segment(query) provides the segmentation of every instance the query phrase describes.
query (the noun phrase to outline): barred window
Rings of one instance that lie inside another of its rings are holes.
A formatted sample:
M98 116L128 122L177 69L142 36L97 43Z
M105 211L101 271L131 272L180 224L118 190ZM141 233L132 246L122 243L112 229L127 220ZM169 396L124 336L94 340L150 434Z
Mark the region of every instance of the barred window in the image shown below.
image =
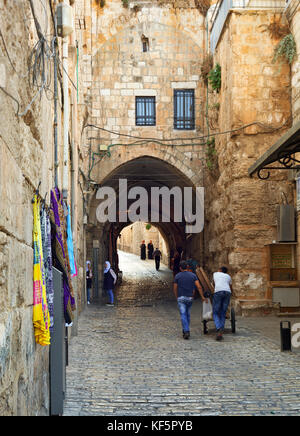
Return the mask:
M174 90L174 129L183 130L191 130L195 129L195 104L194 89L186 89L182 90Z
M146 96L148 97L136 97L136 125L139 126L151 126L156 125L156 116L155 101L155 97L150 96L152 97Z

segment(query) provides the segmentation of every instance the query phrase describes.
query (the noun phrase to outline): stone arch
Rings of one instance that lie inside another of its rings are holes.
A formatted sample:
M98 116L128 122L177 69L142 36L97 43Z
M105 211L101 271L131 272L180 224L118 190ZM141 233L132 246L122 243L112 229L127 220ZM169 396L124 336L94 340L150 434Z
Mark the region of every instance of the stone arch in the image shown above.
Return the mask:
M181 167L176 160L174 165L167 160L165 155L160 149L156 156L143 154L139 156L132 157L125 161L120 158L120 164L112 168L105 166L103 168L103 172L99 173L99 177L96 188L90 199L89 206L89 215L87 231L87 254L90 259L92 257L93 241L95 240L99 242L100 251L99 264L103 263L105 259L109 259L114 267L118 270L117 251L117 239L122 229L131 224L131 222L119 222L119 219L113 223L108 222L104 223L98 223L96 215L96 211L100 201L96 199L97 187L109 186L113 188L117 194L117 211L116 216L120 217L118 184L120 179L126 178L128 185L128 191L131 187L138 186L144 187L149 192L150 188L154 186L160 187L165 186L171 188L175 186L182 188L188 186L192 188L196 187L194 180L201 180L193 171L191 179L184 170L186 167ZM161 232L170 248L174 250L179 247L183 248L184 256L188 258L191 257L191 244L197 247L195 256L200 263L199 253L201 253L202 233L193 235L188 238L185 232L185 221L177 222L174 219L174 210L171 205L170 222L162 222L161 217L159 222L152 222ZM127 206L129 210L133 201L128 201ZM149 195L149 208L151 203L151 198ZM147 220L151 224L151 219Z
M97 51L100 46L115 36L129 27L147 23L150 21L174 28L183 32L197 44L202 47L204 46L205 16L200 12L198 8L190 7L181 8L171 7L165 8L160 5L154 5L152 1L150 6L141 7L137 13L124 9L120 14L120 4L121 0L118 0L118 4L111 4L107 7L99 10L99 6L94 6L92 13L94 16L94 22L95 34L93 42L93 46Z
M191 152L181 151L179 147L153 145L149 144L149 146L139 147L141 146L122 146L116 150L112 149L111 157L106 157L99 162L99 166L95 166L95 168L91 173L92 179L98 184L103 184L110 174L111 174L119 169L123 166L139 158L148 157L159 160L173 167L179 174L182 173L193 187L198 186L203 186L203 173L202 169L203 161L200 157L191 159Z

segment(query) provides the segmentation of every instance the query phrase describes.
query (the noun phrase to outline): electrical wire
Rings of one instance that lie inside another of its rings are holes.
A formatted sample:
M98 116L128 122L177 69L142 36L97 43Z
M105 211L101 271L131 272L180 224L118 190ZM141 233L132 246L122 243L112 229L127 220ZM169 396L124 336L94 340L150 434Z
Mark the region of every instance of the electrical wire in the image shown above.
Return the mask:
M185 141L203 140L212 137L225 134L234 133L255 125L268 130L268 133L282 129L287 124L291 121L289 117L281 126L276 127L267 125L260 122L256 121L249 123L237 128L224 131L220 132L216 132L209 134L204 135L190 138L175 138L165 139L146 137L143 138L129 134L125 134L110 130L97 126L93 124L87 124L82 128L90 127L94 128L119 136L132 138L137 139L141 141L145 140L159 143L159 144L163 144L164 142ZM193 144L184 144L185 145L193 145ZM98 138L100 139L104 139L106 138ZM202 142L201 145L205 145ZM195 146L200 144L194 144ZM263 133L262 131L258 133Z

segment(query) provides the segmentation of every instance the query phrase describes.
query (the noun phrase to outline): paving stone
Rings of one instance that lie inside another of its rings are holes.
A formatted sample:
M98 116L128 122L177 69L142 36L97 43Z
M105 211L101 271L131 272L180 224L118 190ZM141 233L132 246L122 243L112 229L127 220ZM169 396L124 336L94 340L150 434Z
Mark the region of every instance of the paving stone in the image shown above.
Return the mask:
M145 307L117 306L112 310L105 306L94 303L87 307L79 319L78 335L72 339L69 345L69 365L67 369L67 389L64 410L64 415L140 416L177 415L193 416L202 415L300 415L300 393L299 354L281 352L278 343L263 335L261 331L248 326L245 320L237 318L237 333L234 335L227 329L221 343L215 341L215 333L212 325L207 336L202 334L201 305L197 299L193 304L191 316L191 337L189 341L182 340L180 321L176 302L161 303ZM101 334L107 330L109 334Z

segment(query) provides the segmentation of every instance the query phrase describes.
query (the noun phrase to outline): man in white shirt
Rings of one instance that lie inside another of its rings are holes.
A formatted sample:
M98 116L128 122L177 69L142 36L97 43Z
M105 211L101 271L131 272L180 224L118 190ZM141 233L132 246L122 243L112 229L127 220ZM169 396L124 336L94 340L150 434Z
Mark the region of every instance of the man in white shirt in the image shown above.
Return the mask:
M227 268L223 265L218 271L213 274L213 279L215 287L215 291L213 295L213 317L217 331L217 335L216 339L219 341L223 339L222 335L224 330L227 309L229 304L232 290L232 281L230 276L227 272Z

